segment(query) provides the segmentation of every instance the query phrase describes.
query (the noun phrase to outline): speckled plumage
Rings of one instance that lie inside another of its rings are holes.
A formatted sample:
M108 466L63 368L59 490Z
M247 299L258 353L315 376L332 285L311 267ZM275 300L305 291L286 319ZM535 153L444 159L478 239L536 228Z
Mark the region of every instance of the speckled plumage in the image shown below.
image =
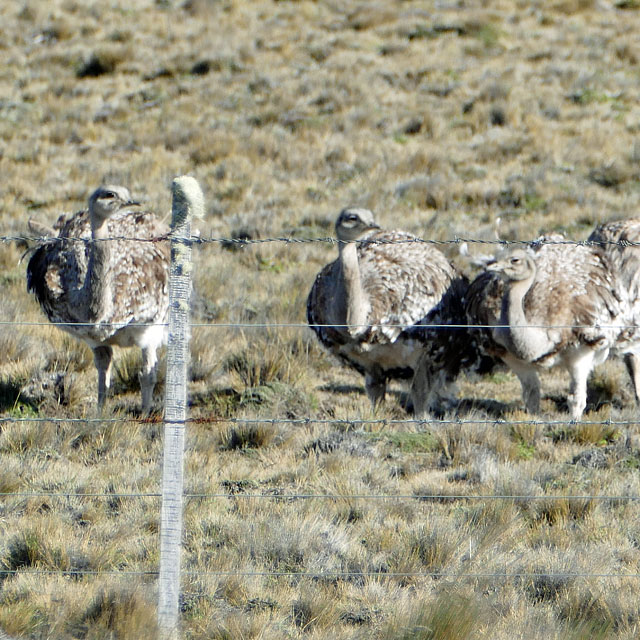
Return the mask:
M68 218L61 216L55 227L58 231L57 238L44 238L32 253L27 268L27 287L34 295L50 321L56 323L79 323L59 326L76 338L84 341L93 349L100 372L99 358L105 360L107 388L112 346L140 346L143 350L144 365L148 370L141 374L155 379L156 350L165 340L166 329L158 324L166 323L168 310L168 275L170 259L170 247L166 237L170 229L150 212L131 211L125 196L119 210L106 220L106 234L116 240L109 240L110 257L106 272L109 279L111 298L100 317L93 318L87 310L87 296L92 245L106 240L92 240L90 211L81 211ZM127 189L112 187L120 190L128 197ZM139 239L155 241L140 243Z
M539 410L539 385L536 372L537 367L565 366L572 376L572 393L569 400L575 418L584 410L581 385L584 380L586 399L586 378L594 365L606 359L610 349L615 347L620 331L618 327L625 319L624 296L605 256L594 248L573 244L546 244L542 242L529 246L528 251L535 263L535 277L523 300L524 314L532 336L537 336L545 347L544 351L529 358L516 351L499 329L478 329L480 346L490 354L502 358L520 378L527 407L532 413ZM497 272L485 271L472 282L466 294L467 314L470 324L497 326L501 324L501 313L505 304L509 286ZM559 235L540 240L560 240ZM500 262L504 263L513 252Z
M60 326L64 330L89 343L106 343L125 347L133 345L131 324L166 323L168 303L168 268L170 255L168 241L152 242L137 242L133 240L117 240L113 245L112 276L114 280L114 296L113 315L103 319L100 325ZM61 225L57 238L44 241L34 250L27 267L28 290L32 291L50 321L56 323L83 322L78 296L87 275L91 234L88 211L80 211ZM157 239L168 236L169 228L149 212L123 211L108 221L109 235L114 238ZM83 243L76 239L88 240Z
M384 386L388 378L413 379L419 365L426 368L417 388L415 379L412 392L415 409L420 412L426 411L431 395L457 375L460 361L457 357L446 358L444 346L453 339L451 331L428 329L429 324L444 323L457 324L462 322L463 313L462 296L467 284L466 280L438 249L403 231L374 231L363 235L357 248L357 257L361 285L368 305L364 326L358 336L345 325L338 326L339 309L345 306L340 281L342 267L340 258L325 266L316 277L307 300L307 319L323 345L343 362L364 374L368 394L374 403L384 396ZM439 381L436 370L448 366L451 370Z
M532 251L537 269L535 280L524 299L524 310L531 325L549 325L548 334L555 347L541 357L539 364L552 366L559 353L570 344L613 344L616 337L616 329L598 331L593 325L610 324L621 315L622 309L616 282L600 255L586 246L570 244L542 244ZM467 293L467 311L474 324L499 325L502 300L506 287L503 280L494 272L484 271L472 282ZM487 348L502 352L502 347L492 343L491 330L484 330L483 334L488 338Z
M626 298L627 309L626 320L630 327L621 333L617 340L615 350L617 354L623 355L634 387L636 402L640 404L640 244L640 218L635 218L608 222L598 226L589 237L590 241L600 243L599 249L605 255L614 274L619 281L621 290Z
M420 242L415 236L401 231L377 231L366 236L358 247L358 256L363 287L367 294L371 307L367 321L366 342L385 344L394 342L403 331L420 320L439 302L452 281L459 276L455 268L437 248ZM340 342L344 332L337 328L321 326L327 323L327 312L333 300L334 290L340 268L339 260L335 260L323 268L317 276L309 296L307 306L309 322L313 327L322 343L328 347L335 342Z

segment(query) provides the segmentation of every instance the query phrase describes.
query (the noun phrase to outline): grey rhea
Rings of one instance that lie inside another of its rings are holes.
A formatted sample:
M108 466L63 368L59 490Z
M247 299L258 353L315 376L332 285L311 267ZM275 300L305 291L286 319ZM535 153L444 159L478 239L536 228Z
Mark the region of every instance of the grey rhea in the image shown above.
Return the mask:
M110 384L113 346L125 347L138 346L142 351L142 369L140 375L143 411L150 410L156 381L157 350L166 340L166 323L168 315L168 280L170 257L168 234L171 229L152 213L132 210L137 204L124 186L109 185L100 187L91 194L87 210L80 211L69 218L61 217L56 225L58 237L42 239L31 255L27 268L27 287L34 295L50 321L76 338L85 342L92 349L98 374L98 406L102 410Z
M632 381L636 403L640 405L640 217L607 222L600 225L591 233L588 240L596 244L608 260L611 269L619 282L619 288L625 298L627 313L627 327L618 338L616 345L616 352L623 357Z
M563 366L570 374L569 410L573 419L579 419L586 406L586 382L592 369L607 358L611 349L615 349L625 317L625 305L617 280L604 256L592 247L566 243L560 235L543 238L529 247L512 249L493 263L471 283L466 298L469 323L493 327L479 330L482 349L500 358L515 372L521 382L524 401L528 412L538 413L540 409L540 387L538 369Z
M365 375L366 392L374 407L383 401L388 380L394 378L412 380L411 391L415 414L425 414L440 398L440 394L459 372L463 359L458 345L454 356L451 350L459 338L455 332L429 328L435 324L458 324L463 322L464 309L462 297L468 282L438 249L403 231L380 229L371 211L360 208L347 208L340 213L335 224L339 256L318 273L307 299L307 319L321 343L344 363Z

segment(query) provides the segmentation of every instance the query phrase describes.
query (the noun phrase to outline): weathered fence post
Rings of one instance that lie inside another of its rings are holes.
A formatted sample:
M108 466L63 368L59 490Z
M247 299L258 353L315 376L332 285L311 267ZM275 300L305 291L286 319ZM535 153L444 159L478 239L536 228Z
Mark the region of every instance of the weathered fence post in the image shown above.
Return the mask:
M189 321L192 265L191 256L191 221L193 216L202 217L204 208L203 194L196 180L187 176L175 178L172 184L173 201L172 206L171 259L169 289L170 300L165 401L164 454L163 462L158 619L161 638L165 640L175 640L178 636L178 631L183 500L183 465L187 393L187 368L189 356L190 325Z

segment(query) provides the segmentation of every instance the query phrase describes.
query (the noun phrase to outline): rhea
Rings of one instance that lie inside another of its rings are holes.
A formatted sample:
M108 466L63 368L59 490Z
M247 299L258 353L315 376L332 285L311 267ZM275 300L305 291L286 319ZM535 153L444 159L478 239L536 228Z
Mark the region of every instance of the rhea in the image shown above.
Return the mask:
M459 322L463 313L462 294L467 284L466 280L437 248L406 232L381 230L370 210L361 208L347 208L340 213L334 226L338 242L338 258L324 267L318 274L307 299L307 319L321 343L344 363L365 375L365 391L375 408L384 400L388 379L412 379L411 392L415 413L424 414L439 397L440 393L457 374L462 358L455 357L447 358L442 346L453 337L439 331L435 337L429 333L428 325ZM453 309L457 305L456 319L452 321Z
M27 287L34 295L50 321L88 345L92 350L98 374L98 407L102 411L110 385L113 348L136 346L142 349L142 366L140 378L143 411L150 411L157 374L157 351L166 340L166 323L168 312L168 280L170 253L167 235L171 229L152 213L131 210L140 203L133 200L127 188L115 185L100 186L89 197L88 210L78 212L67 220L61 218L57 238L43 238L31 256L27 268Z
M586 406L586 383L591 370L606 359L619 334L619 326L624 310L616 290L616 282L602 257L590 247L558 243L544 244L534 249L514 249L487 267L487 271L476 278L467 292L467 306L472 323L493 325L492 329L485 333L484 348L501 358L517 375L521 383L526 409L533 414L540 411L540 384L537 370L558 365L564 367L570 374L569 410L573 419L579 419Z

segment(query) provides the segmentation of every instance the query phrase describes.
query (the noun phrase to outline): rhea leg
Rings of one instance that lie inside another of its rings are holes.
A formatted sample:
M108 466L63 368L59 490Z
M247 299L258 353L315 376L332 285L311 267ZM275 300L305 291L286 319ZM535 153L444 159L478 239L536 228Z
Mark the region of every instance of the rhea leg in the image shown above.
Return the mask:
M586 406L587 388L587 379L594 365L595 353L592 349L588 349L577 354L571 361L568 367L571 378L568 402L570 412L573 419L578 420L582 415Z
M112 346L104 345L94 347L93 351L94 357L94 362L98 372L98 410L102 411L110 385L112 356L113 352Z
M384 374L380 369L376 367L365 374L365 388L367 395L373 406L375 408L382 404L384 400L386 392L386 378Z
M636 404L640 406L640 355L633 353L626 353L624 356L624 362L629 373L634 389Z
M420 419L428 417L429 412L430 384L430 379L428 367L426 359L423 355L417 363L411 385L411 395L413 406L414 417Z
M415 368L411 386L411 396L413 403L414 417L418 419L427 419L433 411L442 411L442 404L448 401L446 393L455 378L451 372L442 367L434 367L427 355L423 355L419 360Z
M506 354L501 357L504 361L517 376L521 384L523 398L526 408L529 413L536 414L540 413L540 400L541 396L540 383L536 369L533 365L524 362L508 354Z
M151 409L154 389L157 379L157 345L147 346L142 348L142 369L139 375L142 399L142 408L143 412L149 412Z

